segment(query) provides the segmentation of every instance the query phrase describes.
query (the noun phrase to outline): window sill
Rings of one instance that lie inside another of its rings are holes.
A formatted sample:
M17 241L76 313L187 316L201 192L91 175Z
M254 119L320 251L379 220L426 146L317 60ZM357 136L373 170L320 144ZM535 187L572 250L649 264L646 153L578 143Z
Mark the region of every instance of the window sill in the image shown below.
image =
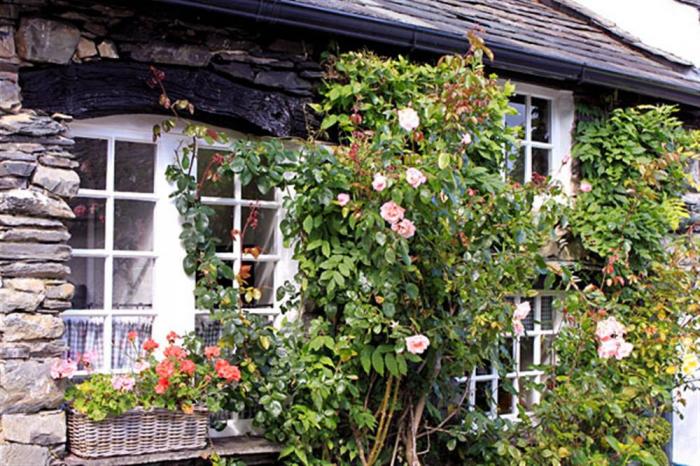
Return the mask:
M104 466L131 465L155 463L164 463L201 458L205 458L215 452L222 457L233 456L246 460L247 464L272 464L281 450L280 446L260 437L229 437L212 439L211 447L199 450L182 450L132 456L119 456L97 459L86 459L70 454L60 463L66 466Z

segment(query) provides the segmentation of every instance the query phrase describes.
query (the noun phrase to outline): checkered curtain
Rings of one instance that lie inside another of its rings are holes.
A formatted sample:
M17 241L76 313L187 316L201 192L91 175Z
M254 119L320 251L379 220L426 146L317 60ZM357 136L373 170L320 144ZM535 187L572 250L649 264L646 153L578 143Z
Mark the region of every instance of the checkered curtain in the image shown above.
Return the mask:
M142 345L147 339L151 338L154 316L132 316L128 317L115 317L113 321L112 350L112 368L115 369L127 368L131 366L138 356L139 351ZM138 334L134 343L128 341L128 333L133 330Z
M65 357L77 360L84 354L89 354L92 358L94 368L101 368L103 364L103 348L104 318L100 317L89 317L65 316L63 319L65 328L63 340L68 349L65 355Z
M206 315L197 315L195 323L195 332L196 336L202 339L204 346L213 346L217 345L222 335L222 329L221 322L216 320L211 319Z

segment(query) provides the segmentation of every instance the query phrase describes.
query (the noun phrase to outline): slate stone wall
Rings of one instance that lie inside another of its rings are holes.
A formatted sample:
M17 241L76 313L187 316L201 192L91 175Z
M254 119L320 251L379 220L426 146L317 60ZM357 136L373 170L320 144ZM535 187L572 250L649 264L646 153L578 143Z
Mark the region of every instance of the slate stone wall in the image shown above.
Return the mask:
M65 280L69 272L66 262L70 258L69 235L63 220L74 217L65 200L77 193L79 182L70 148L72 140L66 136L65 117L22 108L18 78L19 54L40 44L31 44L16 35L15 25L18 9L13 5L1 5L0 11L0 162L0 465L44 465L63 453L66 436L64 412L58 409L63 400L63 385L50 376L51 365L65 350L61 339L64 329L59 313L70 305L74 287Z

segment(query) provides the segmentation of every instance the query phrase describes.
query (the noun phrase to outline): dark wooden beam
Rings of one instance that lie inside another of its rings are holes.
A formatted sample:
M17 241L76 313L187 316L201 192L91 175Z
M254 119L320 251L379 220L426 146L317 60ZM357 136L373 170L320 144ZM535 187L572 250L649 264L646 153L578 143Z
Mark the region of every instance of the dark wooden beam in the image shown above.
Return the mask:
M158 105L159 91L148 86L149 66L145 63L100 61L100 62L20 69L20 82L24 108L64 113L79 119L117 114L146 113L168 114ZM242 131L277 136L306 136L308 112L306 105L311 98L290 95L278 90L256 87L250 83L238 82L209 69L166 66L158 66L166 75L164 84L171 99L189 99L195 106L196 110L193 119L237 129Z

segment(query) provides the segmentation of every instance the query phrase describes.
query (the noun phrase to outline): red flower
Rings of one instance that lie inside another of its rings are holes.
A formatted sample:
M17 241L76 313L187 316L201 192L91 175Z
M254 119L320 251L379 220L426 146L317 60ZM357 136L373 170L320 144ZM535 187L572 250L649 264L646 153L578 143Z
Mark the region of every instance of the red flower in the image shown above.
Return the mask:
M218 376L226 380L226 382L239 381L241 377L240 371L237 367L232 365L227 361L222 359L218 359L215 364L215 369Z
M194 375L194 374L196 370L196 366L194 362L188 359L185 359L180 362L180 369L185 373L191 376Z
M187 353L181 346L172 345L167 347L164 351L164 357L173 357L178 360L183 359L187 356Z
M155 388L155 392L158 394L163 394L168 388L170 384L169 380L166 378L160 378Z
M127 337L130 342L134 342L138 336L138 332L134 330L132 330L128 332Z
M170 331L166 336L167 341L172 344L172 342L173 344L178 337L179 339L179 335L176 332L172 331Z
M210 346L205 348L204 353L207 359L212 359L220 356L221 352L220 348L217 346Z
M81 204L73 208L73 211L77 218L78 217L83 217L87 212L87 208L85 205Z
M147 339L142 346L144 351L148 352L152 352L159 347L158 343L157 343L152 339Z
M166 379L170 377L174 374L175 368L173 364L170 360L162 360L156 367L156 372L158 376L162 378L166 378Z

